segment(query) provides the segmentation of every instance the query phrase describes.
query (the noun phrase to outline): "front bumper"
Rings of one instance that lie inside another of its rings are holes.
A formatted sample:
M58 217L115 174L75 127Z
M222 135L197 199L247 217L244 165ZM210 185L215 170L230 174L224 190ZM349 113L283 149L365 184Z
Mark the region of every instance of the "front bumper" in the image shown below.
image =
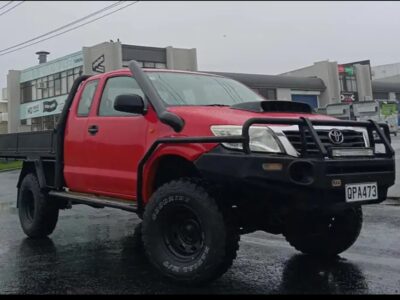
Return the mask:
M301 206L308 207L342 204L349 205L345 200L345 185L355 183L378 182L378 199L357 202L353 202L354 205L378 203L386 199L388 188L395 183L395 163L393 158L359 158L345 159L297 158L285 155L247 154L228 150L219 145L212 151L201 156L195 163L197 168L204 177L218 183L229 185L231 189L240 192L244 195L249 194L253 190L259 190L267 197L291 199ZM283 167L279 170L265 170L269 164L280 165Z

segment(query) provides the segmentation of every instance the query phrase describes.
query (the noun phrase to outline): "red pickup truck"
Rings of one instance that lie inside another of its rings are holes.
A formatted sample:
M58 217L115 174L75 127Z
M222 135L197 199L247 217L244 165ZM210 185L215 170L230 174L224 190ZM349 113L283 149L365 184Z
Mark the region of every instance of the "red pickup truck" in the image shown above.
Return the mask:
M82 76L76 80L66 102L57 127L52 131L0 135L0 157L24 160L18 183L18 209L22 229L31 238L42 238L52 233L56 225L60 209L70 208L72 204L86 204L97 208L112 207L137 213L142 220L142 237L144 248L151 263L165 276L178 282L189 284L204 284L219 277L230 267L238 249L240 235L259 230L282 235L298 250L308 254L334 256L350 247L358 237L362 224L362 205L382 202L386 199L387 189L394 184L395 173L394 154L387 125L368 122L343 121L314 113L308 105L284 101L267 101L239 82L216 75L192 72L142 69L132 60L129 68L92 76Z

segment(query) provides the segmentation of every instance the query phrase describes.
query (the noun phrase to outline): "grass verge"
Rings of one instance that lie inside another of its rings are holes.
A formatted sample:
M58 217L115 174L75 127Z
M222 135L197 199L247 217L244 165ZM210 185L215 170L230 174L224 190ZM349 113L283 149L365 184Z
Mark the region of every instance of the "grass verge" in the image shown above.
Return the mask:
M22 161L0 161L0 171L3 170L14 169L18 169L22 167Z

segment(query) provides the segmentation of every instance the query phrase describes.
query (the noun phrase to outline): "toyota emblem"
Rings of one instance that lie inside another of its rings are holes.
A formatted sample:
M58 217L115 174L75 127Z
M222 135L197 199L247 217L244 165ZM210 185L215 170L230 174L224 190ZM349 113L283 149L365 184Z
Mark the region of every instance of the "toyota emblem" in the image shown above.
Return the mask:
M328 132L328 137L330 141L334 144L338 145L343 143L344 141L344 136L342 132L340 130L336 129L333 129Z

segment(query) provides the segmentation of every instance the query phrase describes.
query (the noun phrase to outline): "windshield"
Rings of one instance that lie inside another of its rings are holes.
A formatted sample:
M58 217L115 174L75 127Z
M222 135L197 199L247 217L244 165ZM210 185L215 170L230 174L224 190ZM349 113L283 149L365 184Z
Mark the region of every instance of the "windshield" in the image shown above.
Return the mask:
M251 90L251 89L236 81L231 79L216 76L202 75L198 74L163 72L147 72L148 75L164 102L172 106L180 106L195 105L199 106L206 105L224 105L229 106L240 103L258 101L264 101L265 99Z

